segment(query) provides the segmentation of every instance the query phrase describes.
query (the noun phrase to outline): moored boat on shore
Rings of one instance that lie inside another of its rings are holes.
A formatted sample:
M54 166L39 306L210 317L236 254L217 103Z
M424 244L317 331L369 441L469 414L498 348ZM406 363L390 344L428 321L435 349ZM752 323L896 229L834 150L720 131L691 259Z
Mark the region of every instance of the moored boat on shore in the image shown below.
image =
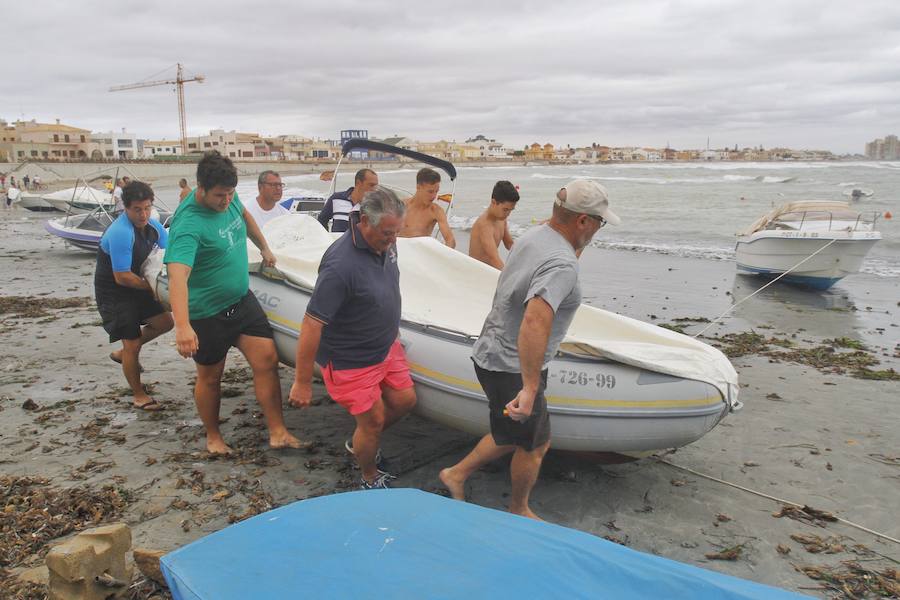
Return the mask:
M843 202L821 201L804 201L788 203L766 214L738 236L735 251L738 272L771 277L783 276L784 281L805 285L822 290L827 289L846 276L858 272L866 255L881 238L881 234L875 229L877 214L865 217Z

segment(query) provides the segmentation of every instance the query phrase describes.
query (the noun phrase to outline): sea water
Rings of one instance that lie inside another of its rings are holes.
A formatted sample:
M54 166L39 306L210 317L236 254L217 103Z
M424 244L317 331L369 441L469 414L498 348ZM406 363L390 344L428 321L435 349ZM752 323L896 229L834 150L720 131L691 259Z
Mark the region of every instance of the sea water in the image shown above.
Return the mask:
M774 207L794 200L844 200L866 216L878 215L877 227L883 237L866 259L861 272L881 278L895 278L900 285L900 163L882 162L765 162L755 163L722 162L694 163L639 163L604 165L459 167L450 222L455 229L467 230L489 202L495 181L507 179L519 187L521 199L509 220L514 237L550 215L552 202L558 189L574 178L595 179L609 190L611 207L622 219L622 225L605 227L592 243L595 247L717 260L734 260L735 235ZM314 174L285 177L285 197L308 194L324 195L331 185ZM373 163L381 182L412 192L415 188L415 169L381 170ZM256 182L248 178L240 182L239 191L244 199L256 196ZM875 195L853 202L844 193L856 188L872 189ZM339 173L337 189L351 187L355 166ZM440 193L449 193L455 186L444 173ZM898 215L893 220L882 217L886 211Z

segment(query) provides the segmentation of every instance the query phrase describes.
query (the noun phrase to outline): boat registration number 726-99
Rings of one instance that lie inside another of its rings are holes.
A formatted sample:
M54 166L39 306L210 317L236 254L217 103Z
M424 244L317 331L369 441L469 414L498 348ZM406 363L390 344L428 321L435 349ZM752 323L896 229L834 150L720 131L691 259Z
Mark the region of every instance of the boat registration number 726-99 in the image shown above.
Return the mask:
M593 385L599 388L606 388L611 389L616 387L616 379L614 375L593 374L583 371L566 370L561 369L557 372L551 371L548 374L548 379L555 379L564 384L577 385L582 386Z

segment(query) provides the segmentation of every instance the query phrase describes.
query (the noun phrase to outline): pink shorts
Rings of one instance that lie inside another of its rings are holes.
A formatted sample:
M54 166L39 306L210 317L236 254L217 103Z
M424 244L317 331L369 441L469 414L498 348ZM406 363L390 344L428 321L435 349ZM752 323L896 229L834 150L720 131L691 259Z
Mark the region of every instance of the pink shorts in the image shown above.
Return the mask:
M406 389L413 386L406 357L398 339L392 345L384 361L373 366L351 369L334 370L330 363L322 369L323 379L327 390L332 399L347 409L352 416L367 412L381 396L383 385L398 390Z

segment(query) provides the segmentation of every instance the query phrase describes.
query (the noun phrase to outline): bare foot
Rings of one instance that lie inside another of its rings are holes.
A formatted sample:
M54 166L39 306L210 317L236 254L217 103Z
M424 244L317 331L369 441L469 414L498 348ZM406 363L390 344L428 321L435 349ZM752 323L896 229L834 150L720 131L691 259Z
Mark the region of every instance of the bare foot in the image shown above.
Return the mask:
M290 448L301 449L310 447L311 443L302 441L286 431L284 433L278 434L270 434L270 448L277 449Z
M526 517L537 521L544 522L544 520L535 514L530 508L526 507L524 510L520 511L509 509L511 513Z
M225 443L223 439L219 438L220 439L207 439L207 450L210 454L226 456L233 454L233 450Z
M439 472L439 477L441 481L450 493L453 499L465 501L464 481L461 481L454 477L452 470L452 468L445 468Z

